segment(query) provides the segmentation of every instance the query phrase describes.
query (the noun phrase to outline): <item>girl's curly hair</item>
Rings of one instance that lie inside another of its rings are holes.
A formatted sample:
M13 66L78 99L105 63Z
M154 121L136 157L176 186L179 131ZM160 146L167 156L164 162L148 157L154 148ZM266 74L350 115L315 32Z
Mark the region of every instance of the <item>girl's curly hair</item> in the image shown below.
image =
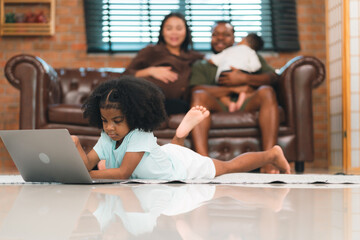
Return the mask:
M100 109L119 109L125 117L130 130L137 129L135 128L148 132L152 131L158 127L165 120L167 116L165 111L164 102L165 97L161 90L154 84L143 79L130 76L123 76L118 79L110 80L102 83L95 89L82 106L84 118L88 118L90 125L103 129L100 111Z

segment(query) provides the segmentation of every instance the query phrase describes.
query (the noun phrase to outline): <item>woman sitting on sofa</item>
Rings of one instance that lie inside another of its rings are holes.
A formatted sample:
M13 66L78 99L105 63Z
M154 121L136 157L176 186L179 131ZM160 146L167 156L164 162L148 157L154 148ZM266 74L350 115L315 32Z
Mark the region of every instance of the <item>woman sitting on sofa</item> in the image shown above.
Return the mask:
M165 105L168 115L187 112L189 108L188 101L188 85L191 72L191 66L194 61L204 58L202 54L192 50L192 41L190 29L183 15L179 13L169 13L164 19L161 24L158 41L157 45L149 45L138 52L138 53L126 69L125 74L144 78L154 83L161 88L165 95L166 99Z

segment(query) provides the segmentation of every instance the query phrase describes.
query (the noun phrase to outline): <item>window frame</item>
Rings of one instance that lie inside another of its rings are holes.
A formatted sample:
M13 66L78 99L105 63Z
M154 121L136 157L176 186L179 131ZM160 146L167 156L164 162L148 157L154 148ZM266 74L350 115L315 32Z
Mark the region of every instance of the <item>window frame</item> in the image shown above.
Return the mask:
M261 14L261 19L265 19L262 24L261 31L249 31L246 33L255 32L264 38L265 45L263 51L288 52L300 51L296 12L296 0L260 0L263 10ZM103 35L107 31L103 31L104 15L102 14L104 4L110 4L110 0L84 0L85 20L86 27L87 49L87 53L132 53L137 52L149 44L156 44L156 41L144 42L119 43L110 41L106 43L102 41ZM194 28L193 23L194 14L188 10L192 3L198 0L179 0L177 11L184 14L192 31L194 46L194 50L206 52L210 50L210 42L204 43L198 42L194 39L197 32L193 30ZM235 26L236 42L240 41L242 36L246 36L244 32L237 30L241 28L236 24L234 19L239 16L232 14L234 11L223 11L227 13L222 15L222 19L215 19L229 21ZM154 28L151 23L151 16L147 22L150 29ZM149 31L147 36L153 36L155 31ZM152 0L138 0L145 2L149 5ZM207 26L209 30L210 38L211 25ZM107 34L111 35L111 30ZM232 0L234 1L243 1L241 0ZM123 49L119 50L121 45ZM231 4L231 0L227 1ZM107 17L110 17L110 13Z

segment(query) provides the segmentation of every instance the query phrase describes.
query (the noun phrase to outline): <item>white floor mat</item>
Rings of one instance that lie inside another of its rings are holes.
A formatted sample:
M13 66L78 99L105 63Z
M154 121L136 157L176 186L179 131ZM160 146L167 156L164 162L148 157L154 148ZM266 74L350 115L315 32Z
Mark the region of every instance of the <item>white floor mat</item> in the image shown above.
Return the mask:
M204 184L271 184L275 183L292 184L356 184L360 184L360 175L341 175L319 174L271 174L249 173L234 173L232 174L227 174L217 177L213 179L201 179L181 181L154 180L134 179L122 183L120 184L132 183L145 183L149 184L172 183L177 182L181 183ZM0 175L0 184L32 184L24 181L20 175Z

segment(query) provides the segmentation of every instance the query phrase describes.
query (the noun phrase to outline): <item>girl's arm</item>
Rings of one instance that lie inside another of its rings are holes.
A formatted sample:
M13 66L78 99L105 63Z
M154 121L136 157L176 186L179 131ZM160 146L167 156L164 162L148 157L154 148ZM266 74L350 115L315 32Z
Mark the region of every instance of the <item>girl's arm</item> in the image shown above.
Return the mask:
M130 178L131 175L141 160L144 154L144 152L126 152L124 156L123 160L119 168L106 169L102 170L96 170L90 171L90 174L92 178L110 179L126 179Z
M96 165L100 160L97 154L93 149L86 155L77 136L71 136L82 159L83 159L84 163L88 170L89 171L95 167Z

